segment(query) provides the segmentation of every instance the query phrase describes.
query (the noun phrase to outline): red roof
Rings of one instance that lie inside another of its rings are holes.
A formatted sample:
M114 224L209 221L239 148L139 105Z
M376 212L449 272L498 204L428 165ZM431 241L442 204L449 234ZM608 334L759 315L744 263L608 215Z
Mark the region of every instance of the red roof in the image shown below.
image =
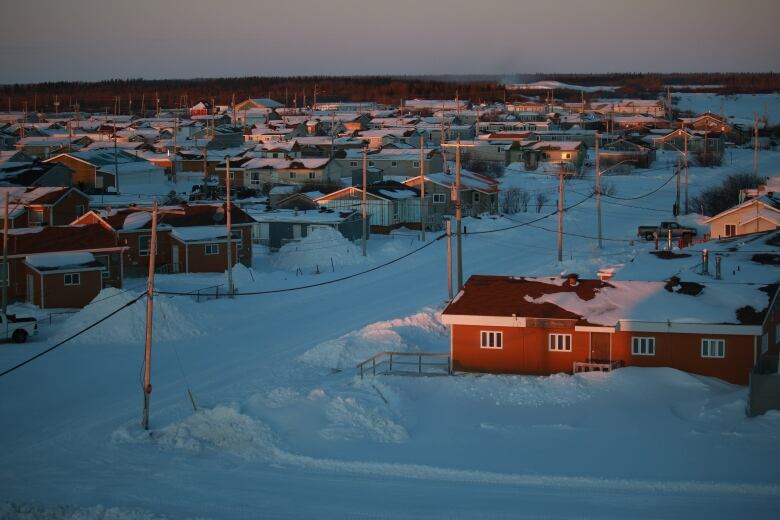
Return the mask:
M564 292L575 292L579 298L586 301L594 298L597 290L610 285L600 280L579 280L574 287L561 278L550 278L549 283L518 277L472 275L466 283L463 292L451 302L442 313L448 315L460 315L516 317L581 320L581 316L548 302L532 302L545 294Z
M88 224L86 225L52 226L37 228L20 228L9 231L9 255L25 255L50 252L91 250L121 247L114 232L99 224Z
M180 206L167 206L158 208L158 223L176 227L207 226L225 224L225 213L224 204L205 204L189 205L185 204ZM150 212L150 208L130 207L109 212L96 212L99 216L113 228L119 231L123 230L126 218L130 215L139 212ZM236 205L231 205L231 221L233 225L245 224L254 222L253 218ZM151 220L132 230L151 229Z

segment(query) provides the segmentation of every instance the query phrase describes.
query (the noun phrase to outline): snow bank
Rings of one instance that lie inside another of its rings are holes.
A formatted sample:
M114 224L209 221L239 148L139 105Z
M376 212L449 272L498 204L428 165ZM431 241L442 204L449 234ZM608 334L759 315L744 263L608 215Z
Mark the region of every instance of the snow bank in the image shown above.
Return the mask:
M381 351L430 352L446 352L449 348L447 329L440 321L440 313L429 308L421 312L404 318L377 322L333 340L323 342L301 355L299 359L310 365L328 368L351 369L358 363Z
M326 416L331 421L331 425L321 430L320 434L325 438L331 440L348 440L366 438L379 442L388 443L402 443L408 440L409 436L405 428L386 416L387 411L376 407L369 407L352 397L335 397L328 404L326 408Z
M271 430L263 424L241 413L231 406L220 405L210 409L201 409L182 421L170 425L151 434L136 425L120 428L113 433L112 440L117 443L150 441L163 448L178 449L196 453L216 452L221 453L228 453L247 459L265 455L266 459L273 447Z
M331 270L333 265L337 267L364 263L368 260L362 256L360 247L346 239L339 231L330 227L313 228L309 235L297 242L293 242L282 246L276 254L270 257L271 264L276 268L294 272L300 268L304 273L315 272L318 268L320 272Z
M28 520L162 520L169 517L159 516L143 510L134 508L130 509L98 505L90 507L78 507L59 505L36 505L17 503L0 503L0 518L5 519Z
M174 301L167 298L157 297L155 301L154 309L153 338L157 341L164 340L169 341L202 334L196 304L185 298ZM120 341L124 343L142 343L145 339L146 309L146 299L142 298L127 308L122 310L101 324L79 336L78 341L86 343L105 343L109 341ZM114 288L106 288L101 291L93 302L69 318L62 326L56 339L63 339L92 324L118 309L137 297L138 292L127 292Z

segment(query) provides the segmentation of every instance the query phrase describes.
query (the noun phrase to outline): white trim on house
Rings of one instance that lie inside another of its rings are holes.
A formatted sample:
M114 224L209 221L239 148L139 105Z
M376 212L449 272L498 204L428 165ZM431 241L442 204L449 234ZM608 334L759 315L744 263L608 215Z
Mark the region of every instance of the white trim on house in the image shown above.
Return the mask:
M486 316L466 315L449 315L443 314L441 318L442 323L453 325L497 326L510 327L526 327L526 319L521 317Z
M617 331L624 332L673 333L706 334L735 335L754 336L761 335L763 330L762 326L756 325L720 324L696 323L652 322L625 320L620 320L616 328Z
M616 327L598 326L575 326L575 332L585 332L612 333L616 332Z

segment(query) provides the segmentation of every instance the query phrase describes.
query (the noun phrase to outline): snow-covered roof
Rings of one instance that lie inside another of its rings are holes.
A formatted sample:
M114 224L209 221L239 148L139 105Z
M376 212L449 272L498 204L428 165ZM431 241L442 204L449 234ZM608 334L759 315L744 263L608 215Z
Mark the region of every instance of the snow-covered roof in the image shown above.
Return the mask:
M190 227L179 227L172 229L171 236L185 242L193 241L224 240L227 235L225 226L194 226Z
M37 269L43 270L62 269L68 267L81 267L86 266L95 262L95 258L92 253L84 252L54 252L52 253L43 253L30 255L25 258L26 263Z

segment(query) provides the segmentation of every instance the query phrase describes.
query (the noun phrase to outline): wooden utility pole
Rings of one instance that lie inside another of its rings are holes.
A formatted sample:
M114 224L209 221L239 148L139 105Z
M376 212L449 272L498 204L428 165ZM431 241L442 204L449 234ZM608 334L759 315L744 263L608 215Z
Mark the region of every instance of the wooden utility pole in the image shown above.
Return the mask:
M754 115L754 166L753 171L755 179L758 179L758 165L759 143L758 116L757 111Z
M561 163L559 173L559 186L558 209L558 220L557 241L558 261L560 264L563 260L563 235L564 191L564 170L563 163Z
M142 421L142 425L145 430L149 430L149 413L150 395L152 390L151 381L151 359L152 337L153 311L154 281L157 240L157 202L155 201L153 205L152 214L151 237L149 259L147 290L146 338L145 343L144 370L144 381L143 385L144 399L144 403Z
M225 155L226 167L226 223L227 251L227 273L228 295L229 298L233 298L234 294L234 290L232 273L233 265L232 252L233 248L232 244L231 213L231 190L230 167L230 157Z
M117 134L116 123L116 115L113 121L113 127L114 149L114 164L115 182L115 186L116 194L119 194L119 184L118 161Z
M685 130L684 137L684 157L685 179L685 214L688 214L689 210L688 185L688 173L689 169L688 156L688 134Z
M425 242L426 218L427 209L425 197L425 161L424 138L421 134L420 139L420 169L419 167L420 175L420 240Z
M207 144L204 144L203 149L203 197L206 198L208 190L208 179L209 175L208 168L208 151Z
M366 194L367 184L367 147L363 147L362 175L362 202L361 206L362 216L362 255L367 257L367 240L368 236L367 213L367 198Z
M456 159L456 168L455 191L456 197L455 201L456 215L457 269L458 291L462 291L463 285L462 247L462 211L461 188L461 157L460 134L457 138Z
M596 184L596 197L597 219L597 226L598 246L599 250L603 248L602 223L601 198L601 187L600 180L601 176L600 163L600 155L599 150L600 134L597 133L595 137L595 162Z
M4 196L4 212L3 235L3 249L2 290L2 308L3 314L6 314L8 298L7 294L10 278L8 270L8 231L9 209L9 193L6 189Z
M451 222L451 218L446 218L447 256L447 279L448 301L450 301L453 299L452 260L452 243Z
M443 165L443 171L445 174L448 173L448 164L446 156L445 139L445 129L444 116L440 120L440 141L442 157Z
M172 180L175 184L177 181L176 161L177 153L177 144L178 122L178 117L177 114L174 118L173 144L173 151L171 165Z
M674 217L678 216L680 212L681 185L681 162L678 158L676 177L676 196L674 208Z

